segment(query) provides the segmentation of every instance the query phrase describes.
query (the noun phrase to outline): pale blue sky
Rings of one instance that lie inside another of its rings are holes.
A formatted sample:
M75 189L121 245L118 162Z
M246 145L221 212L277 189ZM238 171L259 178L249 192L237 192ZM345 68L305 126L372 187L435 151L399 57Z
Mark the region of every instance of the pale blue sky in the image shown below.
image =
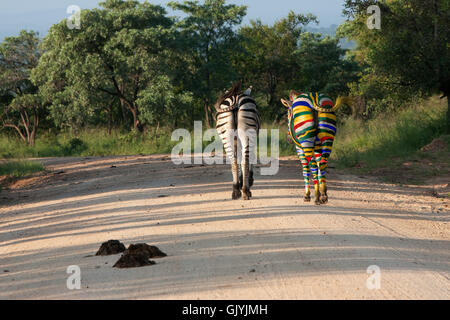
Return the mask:
M17 35L21 29L34 30L39 31L40 35L44 36L47 32L50 26L69 16L66 12L68 5L77 5L83 9L96 7L101 0L0 0L0 41L6 36ZM248 6L247 15L245 23L252 19L260 19L265 23L271 24L276 20L286 16L291 9L297 13L312 13L319 17L321 27L325 27L335 24L340 24L344 19L342 15L343 4L344 0L244 0L229 0L228 3L243 4ZM165 5L169 0L151 0L150 3Z

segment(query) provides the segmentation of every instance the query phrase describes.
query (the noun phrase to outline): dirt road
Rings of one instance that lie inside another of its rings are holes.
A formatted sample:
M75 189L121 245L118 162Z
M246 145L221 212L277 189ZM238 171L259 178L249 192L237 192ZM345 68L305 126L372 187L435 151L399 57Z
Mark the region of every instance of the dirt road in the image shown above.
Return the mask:
M298 160L282 159L279 175L269 177L257 176L252 201L231 201L231 174L228 166L175 166L166 155L136 157L53 159L42 160L51 173L18 184L0 194L0 299L318 299L450 299L450 224L449 200L434 198L429 187L403 187L379 183L360 177L346 175L330 170L330 203L326 206L305 205L302 199L303 185ZM157 246L168 254L167 258L157 260L154 266L127 270L111 268L120 256L93 257L101 243L111 239L121 240L125 245L143 242ZM67 290L67 266L78 265L81 271L82 285L80 290ZM367 273L368 266L380 267L380 289L370 290L366 282L372 275Z

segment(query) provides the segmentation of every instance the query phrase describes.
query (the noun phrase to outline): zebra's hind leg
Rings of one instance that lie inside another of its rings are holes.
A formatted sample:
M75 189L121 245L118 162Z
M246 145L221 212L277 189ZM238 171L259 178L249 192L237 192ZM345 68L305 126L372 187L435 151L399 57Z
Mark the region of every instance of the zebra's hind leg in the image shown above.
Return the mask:
M314 181L315 195L315 204L318 205L322 204L321 199L321 194L319 188L319 183L316 181Z
M233 188L232 199L235 200L240 199L242 195L241 190L241 185L239 181L239 172L238 174L239 169L238 166L236 158L235 160L234 158L232 163L233 183Z
M253 186L254 182L254 173L252 167L249 171L248 178L248 188L245 188L244 180L243 178L243 174L241 173L239 177L240 185L244 194L244 200L249 200L252 196L250 189Z
M313 176L314 183L315 199L315 203L316 205L320 205L321 204L320 197L321 197L320 190L320 186L318 178L318 168L317 164L315 160L312 160L310 163L311 169Z
M311 202L311 194L309 181L310 177L310 169L308 165L309 164L307 164L303 166L303 172L305 187L305 193L304 202Z
M304 202L309 202L311 201L310 182L309 184L310 176L311 172L310 169L307 159L305 158L303 150L301 148L297 147L297 153L300 159L303 171L304 182L305 186L305 191Z
M256 139L256 134L255 130L245 128L248 130L239 129L238 132L239 139L242 147L241 151L242 157L241 161L242 161L241 165L242 173L242 191L244 200L249 200L252 196L250 189L250 154L255 144Z
M248 162L245 162L244 161L242 171L243 169L243 185L242 189L243 197L244 200L250 200L250 199L252 196L252 194L250 190L249 181L249 166Z
M249 187L252 187L254 184L254 173L253 168L250 169L249 178Z
M241 198L242 196L241 190L240 189L239 184L233 184L233 189L232 198L233 200L237 200Z
M325 182L324 182L320 184L320 200L321 204L325 204L328 203L327 187Z
M327 166L327 162L326 161L322 161L320 164L319 178L320 182L320 194L321 194L320 198L320 202L323 204L329 203L328 202L327 187L325 175L325 171Z
M254 173L252 167L249 172L249 187L251 188L254 184ZM242 189L243 183L243 176L241 172L239 176L239 182Z

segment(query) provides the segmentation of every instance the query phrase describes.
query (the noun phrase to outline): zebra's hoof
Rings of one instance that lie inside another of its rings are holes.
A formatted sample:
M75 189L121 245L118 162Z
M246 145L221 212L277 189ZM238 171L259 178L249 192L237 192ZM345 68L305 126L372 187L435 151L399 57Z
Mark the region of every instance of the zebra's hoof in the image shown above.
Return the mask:
M327 204L328 202L328 196L326 195L321 195L320 199L320 203L323 204Z
M241 191L237 190L234 190L232 194L232 198L233 200L237 200L241 198L242 194Z
M246 200L250 200L251 196L252 198L252 193L248 190L243 190L243 199Z
M315 197L315 205L321 205L322 204L320 198L321 200L321 196L319 195Z

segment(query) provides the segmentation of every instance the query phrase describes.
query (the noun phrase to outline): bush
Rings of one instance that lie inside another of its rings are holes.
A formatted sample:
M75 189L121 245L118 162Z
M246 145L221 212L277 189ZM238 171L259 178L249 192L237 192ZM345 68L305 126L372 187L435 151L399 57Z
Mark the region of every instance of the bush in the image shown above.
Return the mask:
M77 138L73 138L69 140L69 141L63 148L63 152L65 156L81 155L84 151L88 149L88 147L81 139Z
M407 158L421 148L445 132L445 120L447 105L437 97L425 101L421 101L407 109L382 114L376 118L368 121L356 120L349 118L339 127L332 156L341 165L345 167L351 167L357 164L363 164L367 167L383 166L390 158L397 157Z

